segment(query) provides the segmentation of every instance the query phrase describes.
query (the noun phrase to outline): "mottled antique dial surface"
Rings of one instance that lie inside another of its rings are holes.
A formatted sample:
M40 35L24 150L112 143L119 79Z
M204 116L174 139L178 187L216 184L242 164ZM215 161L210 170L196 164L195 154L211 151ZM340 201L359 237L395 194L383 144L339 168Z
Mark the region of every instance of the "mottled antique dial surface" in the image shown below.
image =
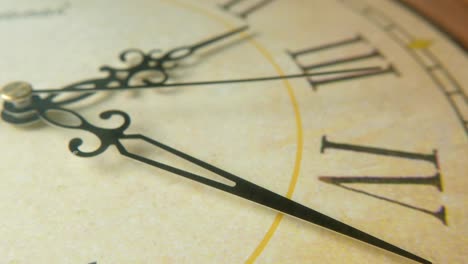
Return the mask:
M381 0L208 0L108 1L18 0L0 2L0 85L21 81L29 82L36 92L29 109L10 102L5 90L0 135L0 263L327 263L416 263L407 258L237 197L158 167L157 162L204 177L230 187L240 184L165 149L157 141L351 226L434 263L462 263L467 259L468 215L468 109L467 104L468 62L465 50L451 38L399 1ZM192 45L236 29L240 31L188 54L184 49L172 54L174 59L164 57L165 52ZM100 134L120 126L127 115L131 120L124 134L144 137L125 137L120 134ZM251 78L310 74L306 77L256 81ZM97 152L111 137L119 137L119 143ZM51 91L95 89L93 94L56 92ZM105 118L99 114L110 110L119 110ZM218 81L248 79L244 82ZM336 74L311 75L332 71ZM199 82L217 82L203 86Z

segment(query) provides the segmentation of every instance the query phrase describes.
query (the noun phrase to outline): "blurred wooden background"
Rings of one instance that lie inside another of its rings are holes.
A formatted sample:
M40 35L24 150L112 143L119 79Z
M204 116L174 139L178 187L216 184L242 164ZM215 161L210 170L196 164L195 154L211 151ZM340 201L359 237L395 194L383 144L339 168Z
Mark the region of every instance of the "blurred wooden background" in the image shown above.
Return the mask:
M441 28L451 34L454 38L458 40L465 49L468 50L468 0L398 0L412 7L425 16L429 17Z

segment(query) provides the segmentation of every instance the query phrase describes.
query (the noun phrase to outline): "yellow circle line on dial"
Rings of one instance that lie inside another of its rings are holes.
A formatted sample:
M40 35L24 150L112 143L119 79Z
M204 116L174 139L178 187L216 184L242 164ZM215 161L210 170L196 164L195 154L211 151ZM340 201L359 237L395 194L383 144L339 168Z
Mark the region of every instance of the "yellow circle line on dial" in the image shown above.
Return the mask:
M283 83L290 99L291 104L292 104L295 117L296 129L296 154L293 171L286 196L287 198L291 198L296 187L299 176L301 166L303 150L303 126L298 103L292 86L288 80L283 80ZM256 259L260 256L268 244L278 227L283 218L283 213L278 213L263 238L246 261L246 263L254 263ZM228 28L234 28L234 26L219 15L210 12L195 5L179 1L180 0L163 0L166 2L177 5L183 8L192 10L193 11L204 15L223 24ZM265 58L273 67L279 75L285 75L284 71L274 59L272 55L260 44L252 39L248 40Z

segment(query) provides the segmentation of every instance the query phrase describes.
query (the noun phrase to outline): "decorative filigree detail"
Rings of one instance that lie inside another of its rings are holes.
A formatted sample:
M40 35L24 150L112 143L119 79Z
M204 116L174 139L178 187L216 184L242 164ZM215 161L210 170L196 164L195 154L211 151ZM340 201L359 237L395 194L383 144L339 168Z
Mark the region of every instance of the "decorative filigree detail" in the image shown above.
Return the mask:
M62 88L64 90L83 90L95 88L106 88L110 89L117 88L132 88L137 82L139 87L151 87L165 84L169 79L168 71L177 67L177 61L182 59L192 54L189 48L179 48L170 51L158 57L162 51L158 50L152 50L146 53L138 49L129 49L122 52L119 57L120 61L132 65L126 68L120 68L108 66L102 66L99 71L107 73L105 77L86 80L70 84ZM74 103L90 96L91 94L81 94L77 96L60 101L55 98L60 94L51 94L46 99L62 105L67 104ZM176 56L180 51L189 51L182 54L185 56ZM157 79L154 78L156 75Z
M83 140L80 138L76 138L72 139L69 143L69 148L72 153L78 156L83 157L90 157L98 155L104 152L109 146L114 145L120 144L119 140L125 137L124 132L130 125L130 117L125 113L121 111L113 110L104 112L100 114L100 118L107 120L114 116L120 116L124 119L123 124L116 128L109 129L107 128L101 128L93 125L86 121L83 117L79 115L75 112L69 110L61 109L66 111L70 114L72 114L79 118L81 122L78 126L68 126L68 128L83 130L93 133L100 141L100 145L96 150L89 152L81 151L79 147L83 144ZM48 122L52 122L56 125L59 125L52 120L48 120ZM43 118L45 116L40 116Z

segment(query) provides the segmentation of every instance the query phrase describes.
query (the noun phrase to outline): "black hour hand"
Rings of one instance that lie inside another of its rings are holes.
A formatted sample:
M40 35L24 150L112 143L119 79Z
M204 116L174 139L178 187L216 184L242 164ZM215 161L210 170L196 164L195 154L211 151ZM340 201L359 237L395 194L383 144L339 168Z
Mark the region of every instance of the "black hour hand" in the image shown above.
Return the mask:
M166 52L161 55L159 50L153 50L149 52L144 52L138 49L129 49L122 52L119 57L122 62L128 64L128 67L120 68L108 66L103 66L99 69L107 75L104 77L88 79L70 84L60 89L44 89L50 93L46 99L51 103L65 105L78 102L91 96L98 90L105 91L111 91L112 89L123 90L131 90L135 88L139 88L160 87L165 85L169 79L168 71L177 66L176 61L186 58L190 56L200 49L209 46L248 29L248 26L244 26L207 39L191 45L179 47ZM57 99L58 94L68 92L76 95L61 99ZM33 93L40 93L36 89Z

